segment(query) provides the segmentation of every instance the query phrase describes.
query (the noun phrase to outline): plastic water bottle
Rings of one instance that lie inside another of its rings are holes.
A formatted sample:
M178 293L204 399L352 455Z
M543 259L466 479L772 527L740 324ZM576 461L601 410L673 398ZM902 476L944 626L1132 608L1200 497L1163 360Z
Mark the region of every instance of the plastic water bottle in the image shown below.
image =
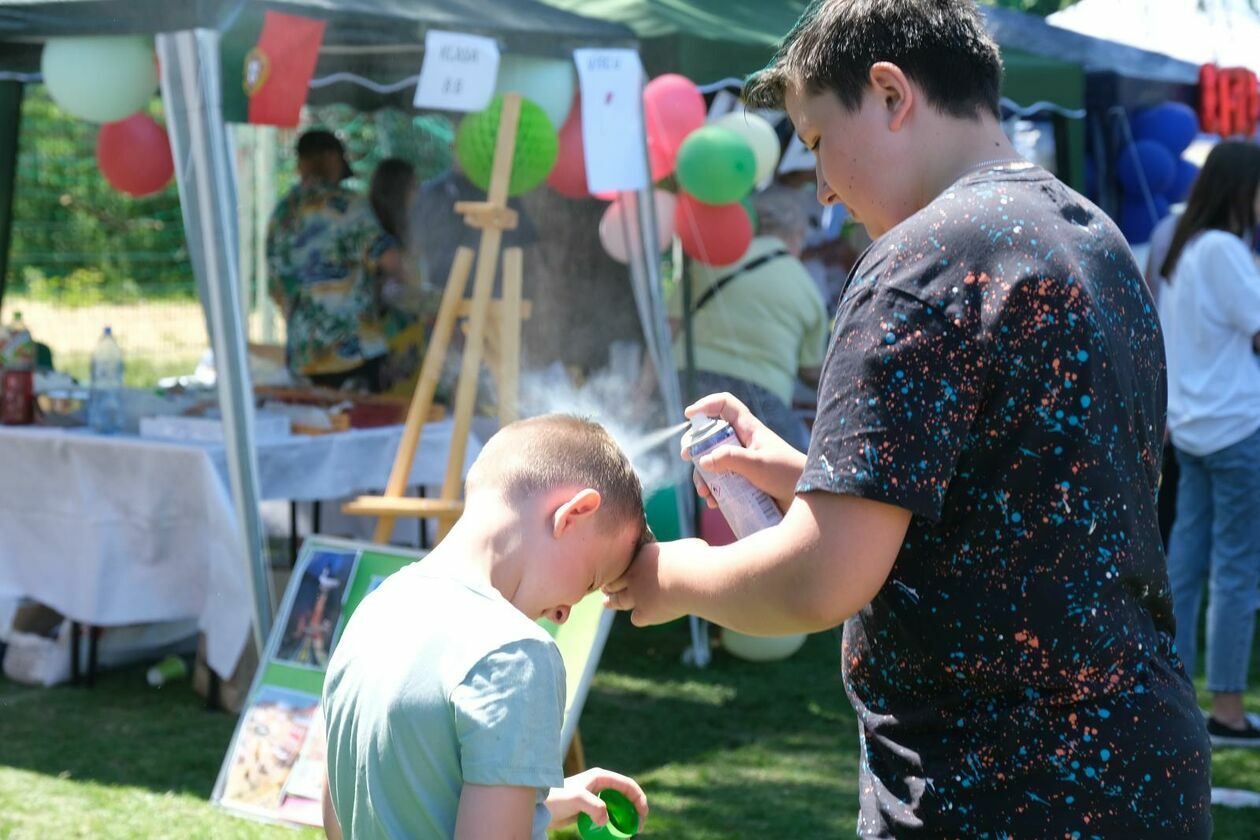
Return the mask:
M111 328L107 325L91 356L91 385L88 412L89 426L101 434L112 434L120 431L122 424L122 393L124 365L122 351L113 336Z

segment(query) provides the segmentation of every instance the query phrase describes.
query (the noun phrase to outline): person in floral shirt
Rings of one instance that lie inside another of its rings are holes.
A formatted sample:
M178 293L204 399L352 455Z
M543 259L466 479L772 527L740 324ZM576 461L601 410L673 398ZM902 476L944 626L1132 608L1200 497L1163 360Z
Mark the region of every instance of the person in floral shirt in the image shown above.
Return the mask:
M328 131L308 131L300 137L297 146L300 183L281 199L272 215L267 234L269 292L284 314L287 326L286 357L290 371L322 386L334 388L351 387L375 391L380 390L380 370L387 351L386 335L380 321L379 259L385 243L380 225L366 199L339 185L351 173L341 143Z

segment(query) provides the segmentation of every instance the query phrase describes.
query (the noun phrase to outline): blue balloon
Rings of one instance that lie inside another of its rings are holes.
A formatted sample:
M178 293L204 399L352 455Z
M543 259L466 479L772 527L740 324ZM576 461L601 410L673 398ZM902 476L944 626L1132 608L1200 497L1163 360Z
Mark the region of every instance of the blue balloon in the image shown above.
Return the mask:
M1198 117L1193 108L1181 102L1171 102L1139 111L1132 120L1132 127L1135 140L1147 140L1156 142L1163 146L1175 157L1180 156L1200 132Z
M1165 194L1172 203L1184 202L1188 197L1194 182L1200 171L1199 167L1189 161L1179 158L1176 162L1176 171L1173 184Z
M1154 228L1162 218L1168 215L1170 208L1168 200L1162 195L1154 195L1155 214L1153 218L1145 199L1138 195L1126 194L1121 206L1119 225L1122 232L1131 245L1143 244L1149 241Z
M1147 185L1152 194L1164 193L1172 186L1176 172L1176 161L1172 154L1161 144L1148 140L1136 142L1122 150L1116 164L1116 176L1126 192L1135 195L1142 195L1142 178L1140 173L1144 173Z

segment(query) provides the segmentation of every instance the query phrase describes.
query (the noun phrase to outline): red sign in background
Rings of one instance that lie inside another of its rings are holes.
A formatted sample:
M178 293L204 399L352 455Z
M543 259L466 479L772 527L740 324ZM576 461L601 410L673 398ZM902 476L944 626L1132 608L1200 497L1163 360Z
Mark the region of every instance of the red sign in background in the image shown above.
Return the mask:
M1260 121L1260 83L1255 72L1244 68L1220 68L1214 65L1204 65L1200 72L1200 121L1202 130L1207 133L1217 134L1226 137L1239 135L1249 137L1254 134Z

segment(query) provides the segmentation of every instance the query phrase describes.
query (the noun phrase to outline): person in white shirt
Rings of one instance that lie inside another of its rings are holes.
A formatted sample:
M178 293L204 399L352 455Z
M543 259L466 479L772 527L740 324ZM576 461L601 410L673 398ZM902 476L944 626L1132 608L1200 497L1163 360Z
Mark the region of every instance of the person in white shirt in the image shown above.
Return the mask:
M1196 182L1160 272L1165 279L1159 302L1168 366L1168 426L1180 468L1176 514L1167 554L1178 650L1189 674L1193 675L1197 648L1197 630L1204 583L1208 585L1206 664L1207 687L1213 694L1208 730L1215 746L1260 746L1260 730L1249 721L1243 707L1254 627L1256 590L1260 580L1260 360L1260 275L1251 250L1260 213L1260 145L1244 142L1224 142L1214 148Z

